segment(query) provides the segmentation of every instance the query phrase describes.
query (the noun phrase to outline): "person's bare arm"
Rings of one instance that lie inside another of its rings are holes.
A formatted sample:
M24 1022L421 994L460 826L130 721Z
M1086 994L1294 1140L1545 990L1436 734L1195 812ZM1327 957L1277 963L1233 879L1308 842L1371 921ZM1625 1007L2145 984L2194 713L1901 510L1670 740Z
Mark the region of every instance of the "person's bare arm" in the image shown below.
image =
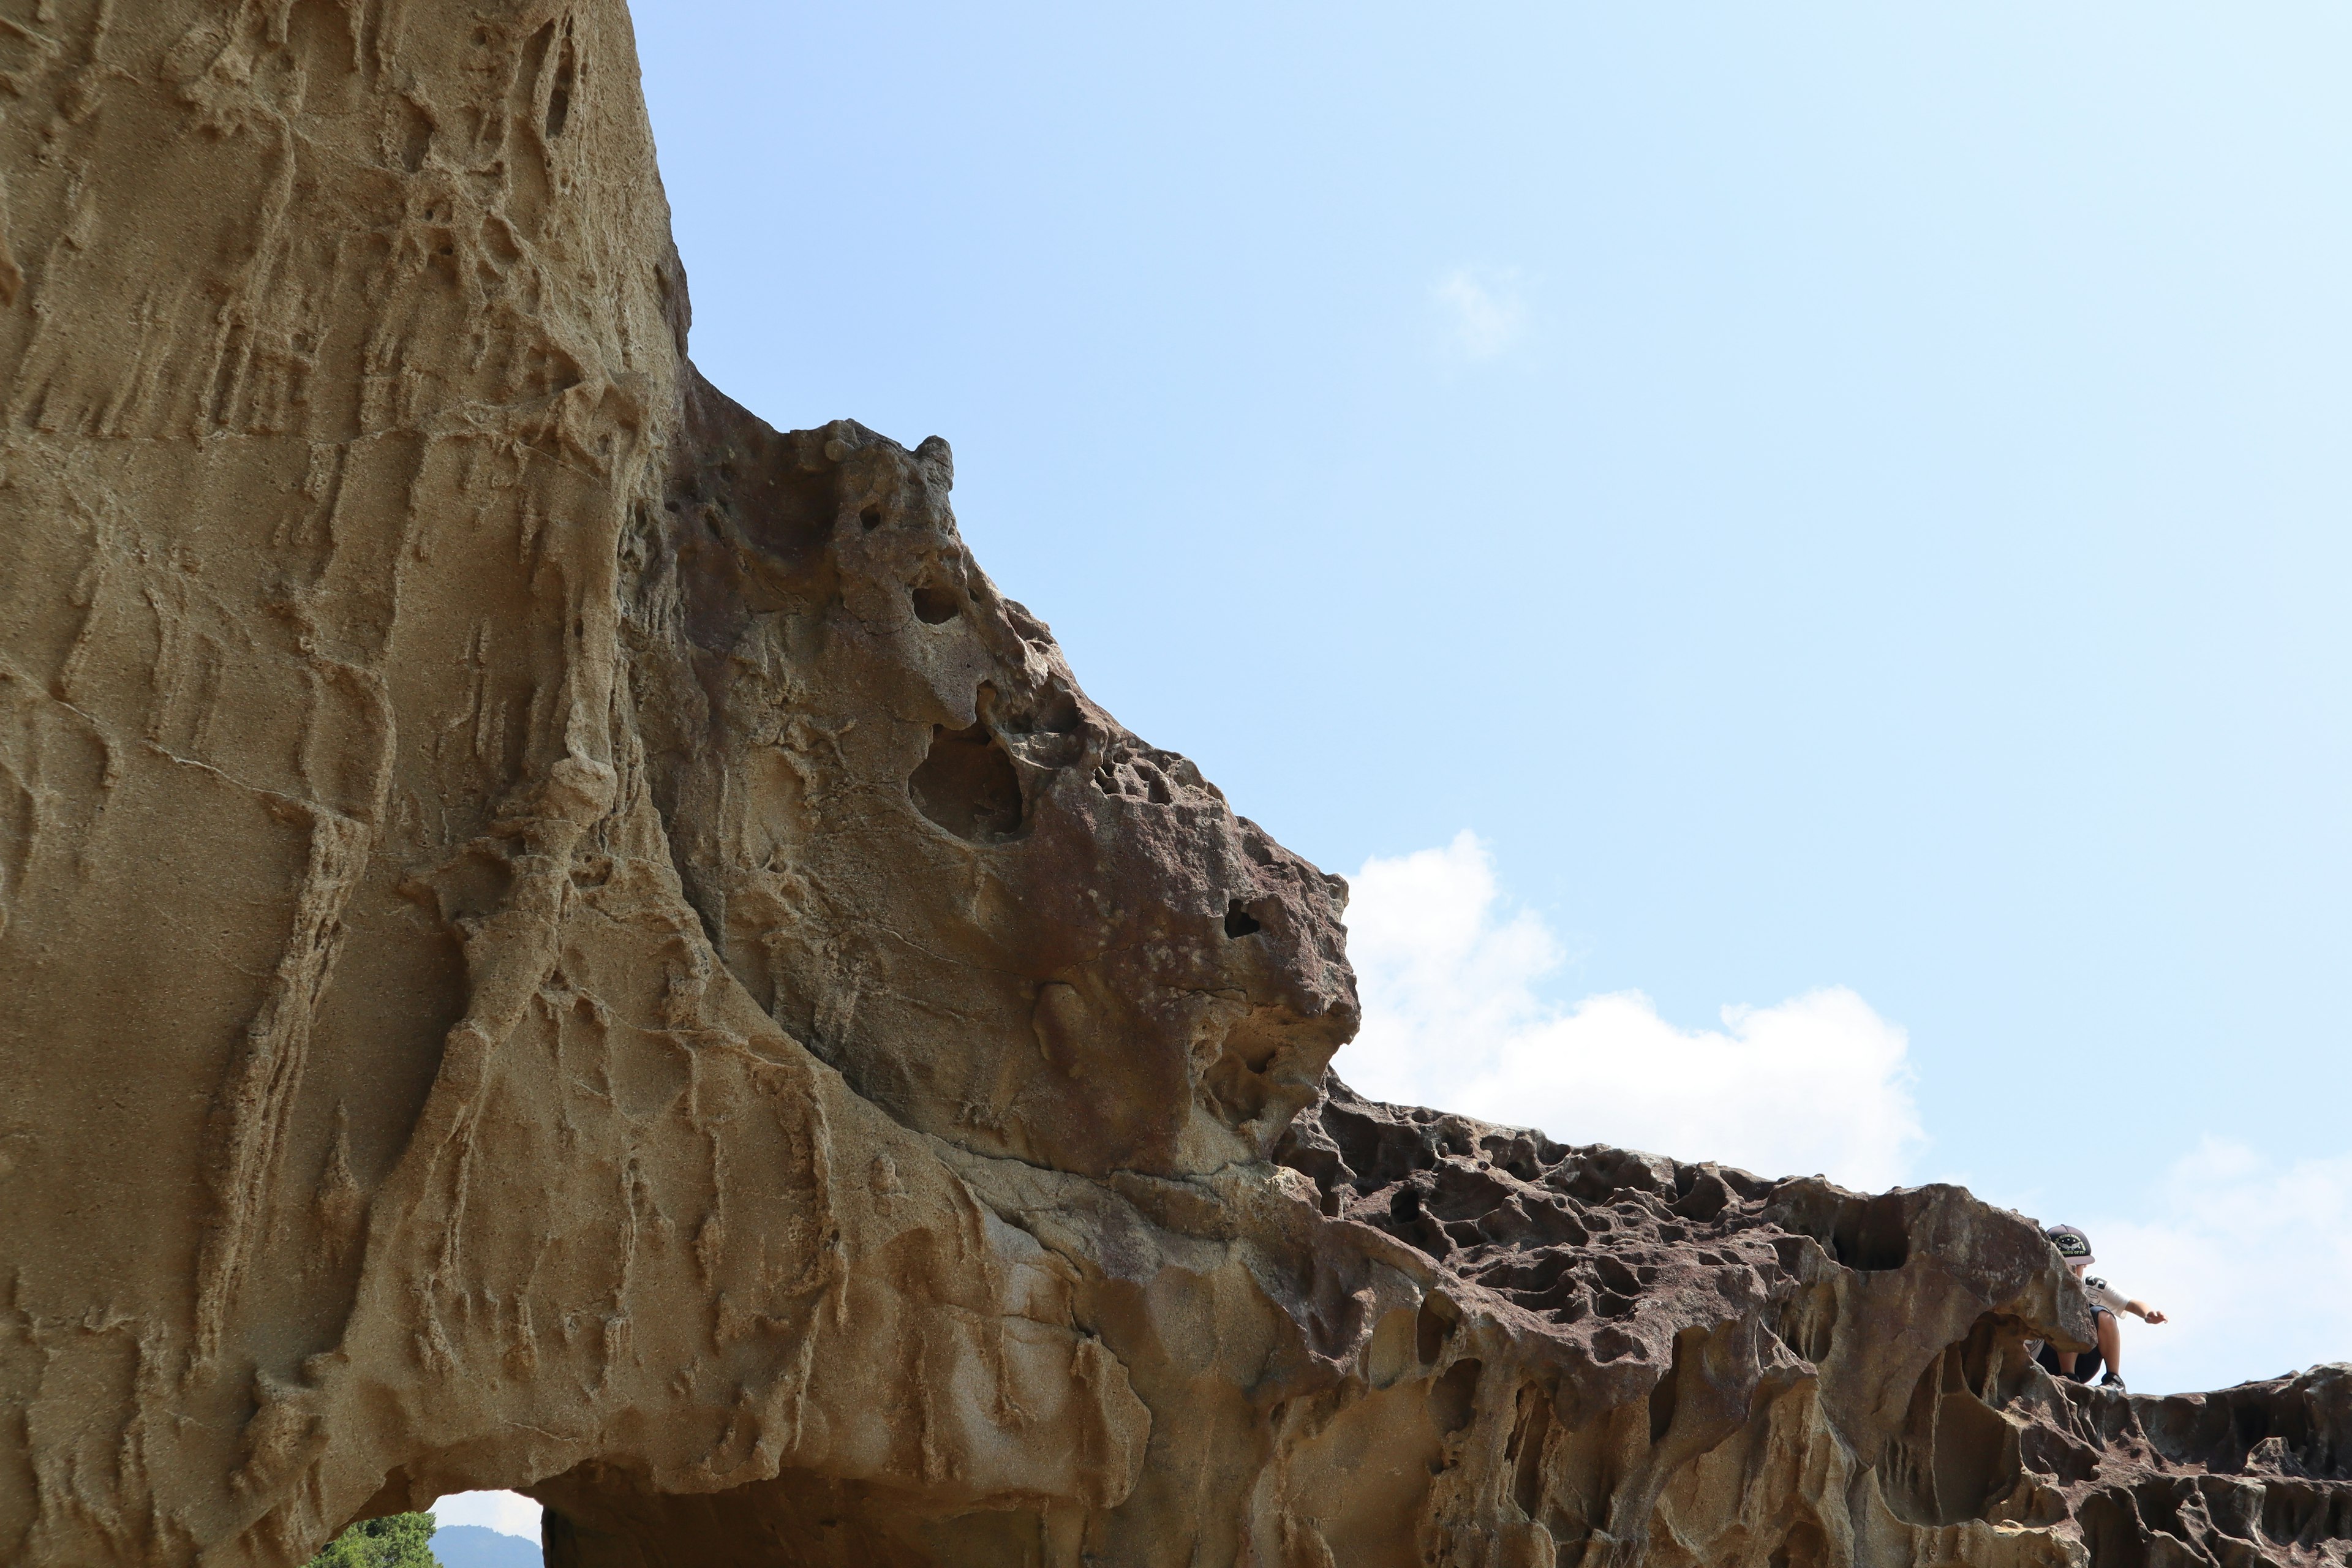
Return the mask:
M2127 1312L2139 1317L2153 1324L2166 1322L2166 1314L2137 1299L2126 1299L2104 1279L2087 1279L2082 1280L2087 1296L2095 1306L2112 1311Z

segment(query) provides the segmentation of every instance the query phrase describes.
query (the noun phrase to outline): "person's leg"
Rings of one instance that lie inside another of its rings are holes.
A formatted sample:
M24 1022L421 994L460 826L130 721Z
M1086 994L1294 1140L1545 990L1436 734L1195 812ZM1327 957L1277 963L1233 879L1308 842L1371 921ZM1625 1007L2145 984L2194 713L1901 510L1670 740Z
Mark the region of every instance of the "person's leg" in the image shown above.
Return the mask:
M2109 1373L2119 1378L2119 1320L2114 1312L2103 1310L2095 1314L2096 1331L2099 1348Z
M2078 1352L2063 1351L2053 1351L2061 1374L2070 1377L2074 1375Z

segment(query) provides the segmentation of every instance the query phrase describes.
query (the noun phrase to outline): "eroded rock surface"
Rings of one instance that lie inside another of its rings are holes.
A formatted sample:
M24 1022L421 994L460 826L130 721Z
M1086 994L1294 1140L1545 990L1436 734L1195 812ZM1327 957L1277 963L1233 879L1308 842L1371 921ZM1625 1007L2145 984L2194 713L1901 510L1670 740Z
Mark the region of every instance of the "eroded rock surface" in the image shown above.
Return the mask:
M1416 1356L1461 1436L1440 1453L1414 1556L1361 1560L1455 1563L2168 1563L2345 1561L2352 1537L2352 1368L2336 1366L2207 1395L2130 1397L2049 1377L2026 1354L2030 1338L2087 1343L2087 1305L2033 1224L1943 1185L1867 1197L1813 1178L1779 1181L1603 1146L1563 1147L1537 1133L1359 1100L1334 1079L1324 1100L1286 1134L1279 1159L1315 1179L1322 1213L1396 1237L1427 1258L1435 1275L1416 1323Z
M779 435L703 384L686 359L687 310L620 5L42 0L0 18L0 1561L43 1564L297 1564L346 1521L469 1488L520 1487L548 1503L549 1561L564 1564L1374 1564L2342 1562L2352 1530L2344 1371L2179 1400L2126 1399L2054 1384L2021 1359L2026 1336L2084 1337L2084 1305L2029 1225L1946 1188L1869 1197L1360 1103L1325 1070L1356 1023L1339 885L1241 819L1184 759L1146 746L1086 698L1041 622L996 593L957 538L945 442L905 447L850 422Z

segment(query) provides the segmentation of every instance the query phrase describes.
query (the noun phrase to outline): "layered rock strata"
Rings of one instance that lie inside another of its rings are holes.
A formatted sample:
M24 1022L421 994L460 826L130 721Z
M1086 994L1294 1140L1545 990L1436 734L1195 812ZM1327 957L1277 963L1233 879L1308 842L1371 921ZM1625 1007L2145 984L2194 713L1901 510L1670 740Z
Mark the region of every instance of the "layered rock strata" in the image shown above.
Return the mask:
M2026 1335L2082 1340L2084 1307L2030 1226L1946 1188L1866 1197L1360 1103L1325 1070L1356 1023L1338 883L1274 844L1181 758L1145 745L1085 697L1041 622L997 593L957 538L945 442L905 447L852 423L779 435L702 383L686 359L687 308L620 5L44 0L0 17L0 1560L41 1564L297 1564L349 1521L471 1488L520 1487L548 1504L549 1561L567 1564L2341 1562L2351 1530L2342 1373L2163 1402L2061 1388L2021 1360Z

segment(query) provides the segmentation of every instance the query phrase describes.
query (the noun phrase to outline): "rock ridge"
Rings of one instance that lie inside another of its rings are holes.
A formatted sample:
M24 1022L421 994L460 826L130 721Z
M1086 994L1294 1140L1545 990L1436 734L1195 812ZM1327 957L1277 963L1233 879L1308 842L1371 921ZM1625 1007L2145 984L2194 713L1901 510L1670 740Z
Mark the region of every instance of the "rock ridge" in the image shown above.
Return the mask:
M1086 696L1044 622L995 589L959 536L946 441L903 446L852 421L778 433L702 381L622 5L548 0L40 0L0 22L0 1560L32 1564L296 1565L347 1523L471 1488L519 1488L546 1504L547 1561L571 1568L728 1565L1369 1565L2345 1563L2352 1543L2347 1368L2160 1401L2058 1384L2023 1358L2026 1340L2084 1341L2085 1304L2031 1224L1946 1186L1866 1195L1363 1101L1329 1069L1359 1019L1339 881L1280 847L1181 757L1139 740Z

